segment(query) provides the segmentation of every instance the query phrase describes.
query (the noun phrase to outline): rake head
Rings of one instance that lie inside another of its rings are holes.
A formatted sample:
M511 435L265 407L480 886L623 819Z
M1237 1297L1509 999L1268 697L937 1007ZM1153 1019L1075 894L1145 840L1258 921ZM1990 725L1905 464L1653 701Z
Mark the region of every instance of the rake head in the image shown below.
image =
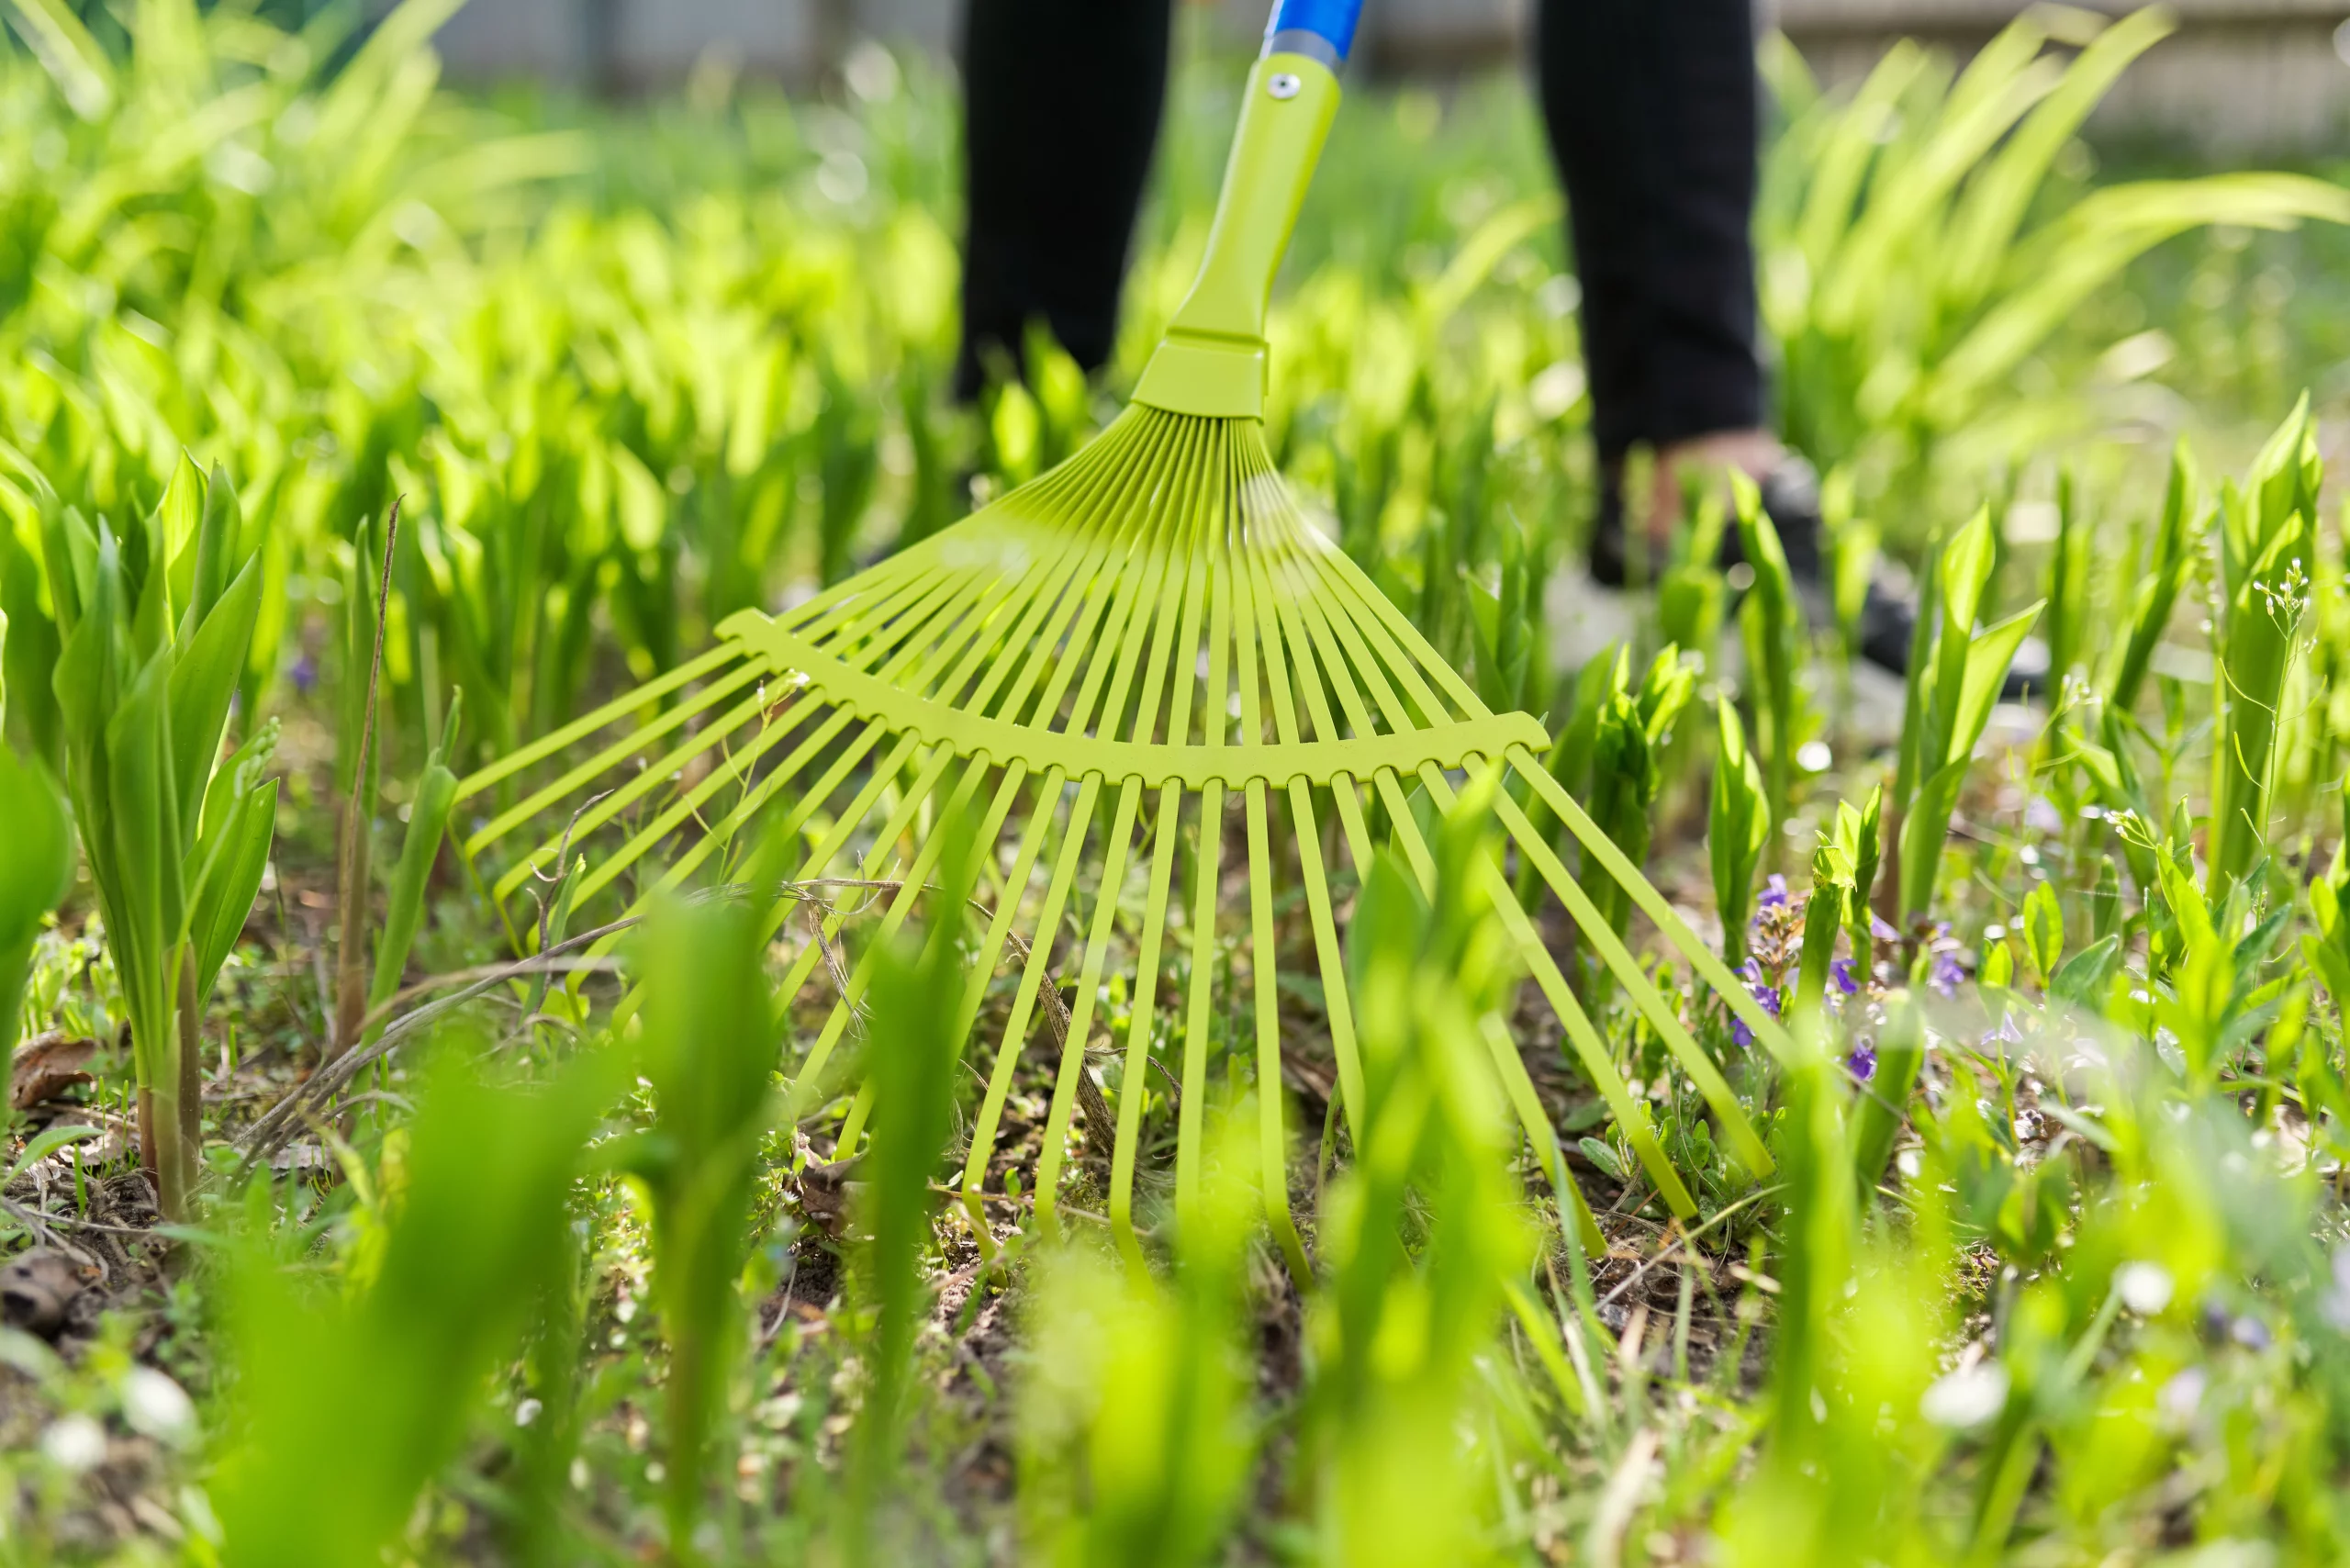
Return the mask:
M694 877L745 834L806 846L788 879L820 898L784 986L794 995L827 963L835 1001L818 1038L789 1069L791 1116L850 1088L844 1051L871 967L841 961L842 904L881 901L880 938L907 920L946 848L938 823L975 822L990 854L994 902L957 1023L967 1039L1006 950L1021 967L972 1137L962 1186L976 1220L1007 1096L1039 1008L1059 1058L1034 1194L1049 1218L1073 1114L1083 1099L1092 1140L1108 1111L1084 1068L1102 980L1114 955L1132 963L1108 1193L1113 1228L1131 1249L1142 1114L1157 1018L1169 1014L1178 1095L1173 1182L1178 1221L1196 1201L1210 1083L1220 925L1244 928L1269 1218L1295 1271L1306 1266L1288 1203L1274 888L1303 890L1336 1065L1337 1103L1353 1129L1363 1094L1329 852L1368 873L1379 819L1424 884L1435 875L1412 797L1450 809L1467 776L1494 776L1497 822L1707 1100L1734 1157L1758 1174L1771 1164L1729 1086L1556 854L1521 800L1562 822L1761 1039L1784 1042L1780 1029L1545 769L1549 736L1530 715L1492 713L1358 568L1298 512L1272 465L1256 413L1213 330L1187 343L1181 313L1135 404L1080 454L955 526L786 612L732 617L713 651L464 780L459 795L510 801L465 841L467 857L509 856L493 890L505 906L582 843L596 847L567 899L583 902L621 882L633 910ZM1666 1201L1685 1217L1695 1204L1535 925L1494 864L1489 894L1510 940L1561 1020L1568 1043ZM1495 1031L1494 1065L1561 1199L1596 1238L1516 1047ZM1252 78L1251 105L1295 103L1311 58L1275 50ZM1246 115L1217 226L1228 256L1232 212L1252 133ZM1065 1016L1054 976L1063 929L1079 981ZM860 1088L842 1128L840 1154L854 1150L870 1099ZM1181 995L1165 977L1179 946L1189 958Z

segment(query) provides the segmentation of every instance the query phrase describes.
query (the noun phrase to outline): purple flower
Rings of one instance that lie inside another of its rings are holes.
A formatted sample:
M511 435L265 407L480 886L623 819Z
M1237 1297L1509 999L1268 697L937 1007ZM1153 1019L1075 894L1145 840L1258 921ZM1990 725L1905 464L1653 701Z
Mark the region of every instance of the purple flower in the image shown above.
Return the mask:
M305 652L295 660L288 672L290 679L297 691L306 695L313 691L318 677L318 665L310 653Z
M1738 973L1746 982L1751 994L1774 1020L1783 1016L1783 1000L1781 991L1765 980L1763 971L1756 959L1750 956L1741 966ZM1732 1039L1740 1047L1751 1046L1754 1038L1752 1032L1743 1021L1733 1016Z
M1996 1047L2000 1057L2006 1058L2008 1046L2021 1043L2022 1034L2012 1014L2003 1014L1996 1026L1981 1035L1978 1043L1982 1049L1988 1051Z
M1876 940L1891 942L1899 940L1900 935L1898 931L1881 917L1873 913L1870 917L1872 936Z
M1857 1081L1865 1082L1871 1081L1876 1068L1876 1054L1873 1043L1864 1040L1856 1044L1845 1059L1846 1069Z
M1758 908L1763 910L1786 908L1790 901L1788 885L1783 874L1773 873L1768 877L1764 890L1758 898Z
M1939 994L1946 998L1953 996L1958 986L1966 980L1966 974L1953 953L1943 952L1935 956L1929 976L1929 985Z
M1859 985L1854 974L1853 959L1847 958L1834 959L1830 966L1831 980L1843 995L1850 996L1857 993Z

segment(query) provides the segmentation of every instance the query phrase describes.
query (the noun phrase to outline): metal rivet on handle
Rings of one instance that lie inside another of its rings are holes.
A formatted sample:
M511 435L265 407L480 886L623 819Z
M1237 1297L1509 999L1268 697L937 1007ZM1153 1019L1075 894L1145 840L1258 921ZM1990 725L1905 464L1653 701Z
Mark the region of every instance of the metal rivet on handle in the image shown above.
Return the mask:
M1282 73L1271 75L1268 83L1268 90L1273 98L1282 100L1293 98L1301 92L1303 84L1301 77L1293 73Z

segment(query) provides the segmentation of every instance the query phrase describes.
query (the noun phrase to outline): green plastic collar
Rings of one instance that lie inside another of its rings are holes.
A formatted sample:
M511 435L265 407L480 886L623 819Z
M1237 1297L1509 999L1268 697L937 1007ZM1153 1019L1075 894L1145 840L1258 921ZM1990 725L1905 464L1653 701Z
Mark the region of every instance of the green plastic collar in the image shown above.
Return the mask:
M1267 377L1266 319L1272 286L1340 97L1337 79L1323 62L1304 54L1279 52L1263 57L1253 68L1200 275L1174 318L1136 390L1134 401L1172 413L1206 418L1262 418Z

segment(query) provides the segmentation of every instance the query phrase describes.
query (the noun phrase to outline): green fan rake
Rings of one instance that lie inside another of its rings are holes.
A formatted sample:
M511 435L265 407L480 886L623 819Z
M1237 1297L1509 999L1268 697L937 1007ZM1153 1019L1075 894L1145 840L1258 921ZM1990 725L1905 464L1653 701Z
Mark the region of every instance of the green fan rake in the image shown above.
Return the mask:
M783 613L733 616L712 651L464 780L459 796L512 800L464 843L475 860L587 799L555 833L509 860L493 890L509 902L578 844L607 843L566 896L582 904L660 852L667 863L632 893L634 909L684 882L754 825L806 847L789 879L802 888L882 886L884 935L906 920L946 847L935 824L976 822L1002 879L957 1020L967 1039L1007 946L1024 966L974 1127L962 1187L983 1247L992 1243L979 1207L1004 1105L1042 994L1060 1058L1033 1193L1050 1220L1105 965L1115 947L1135 958L1107 1204L1116 1236L1130 1250L1140 1126L1155 1019L1169 1010L1180 1051L1174 1191L1178 1224L1198 1198L1227 838L1245 839L1248 946L1268 1217L1294 1272L1307 1269L1288 1200L1274 914L1276 877L1303 887L1336 1064L1338 1105L1354 1131L1363 1095L1339 924L1321 848L1327 817L1359 874L1371 864L1368 790L1422 881L1434 874L1411 797L1450 808L1461 776L1522 779L1763 1042L1784 1050L1781 1029L1550 775L1544 728L1526 713L1493 714L1359 569L1293 508L1263 442L1264 325L1271 282L1334 112L1358 0L1283 1L1250 80L1203 271L1124 414L1080 454L957 525ZM1502 827L1710 1104L1732 1155L1758 1175L1771 1164L1728 1083L1506 788L1487 794ZM1695 1214L1690 1193L1498 865L1487 867L1493 907L1651 1181L1677 1215ZM830 907L783 982L793 995L827 962L838 996L819 1037L791 1069L786 1114L800 1118L836 1090L832 1066L869 980L868 964L838 973L843 910ZM1560 1196L1596 1236L1516 1047L1494 1028L1494 1061ZM1082 921L1078 985L1066 1020L1052 987L1055 937ZM840 1155L856 1148L871 1097L859 1090L841 1128ZM1189 945L1185 993L1161 983L1164 959ZM575 766L563 763L606 731L618 732ZM1272 832L1283 797L1290 832Z

